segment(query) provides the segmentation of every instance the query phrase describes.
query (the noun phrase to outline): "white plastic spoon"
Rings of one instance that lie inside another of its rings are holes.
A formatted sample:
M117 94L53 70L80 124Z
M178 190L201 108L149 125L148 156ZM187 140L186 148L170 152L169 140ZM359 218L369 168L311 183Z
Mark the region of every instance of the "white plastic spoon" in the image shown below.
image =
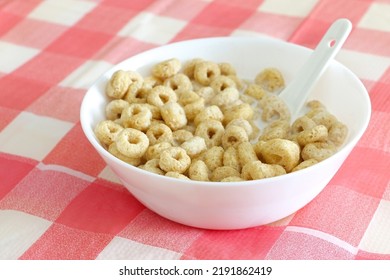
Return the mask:
M351 22L347 19L337 19L330 27L306 62L290 84L280 93L280 97L285 101L290 110L292 120L296 119L308 97L312 88L326 69L330 61L333 59L340 49L348 36L352 28Z

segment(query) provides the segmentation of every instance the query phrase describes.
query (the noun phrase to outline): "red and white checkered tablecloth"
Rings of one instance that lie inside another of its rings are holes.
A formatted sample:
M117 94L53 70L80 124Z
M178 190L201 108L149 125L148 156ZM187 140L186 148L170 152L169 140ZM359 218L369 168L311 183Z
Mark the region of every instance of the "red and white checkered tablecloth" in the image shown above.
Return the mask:
M0 0L0 259L274 259L390 259L390 0L230 0L139 0L135 1L117 0ZM357 74L369 91L373 112L368 129L341 169L318 197L298 212L276 223L243 230L227 231L213 231L187 227L164 219L144 207L122 186L84 137L79 120L80 103L87 89L95 79L117 62L142 51L172 42L201 37L222 36L269 36L313 48L330 24L340 16L350 19L354 27L337 59Z

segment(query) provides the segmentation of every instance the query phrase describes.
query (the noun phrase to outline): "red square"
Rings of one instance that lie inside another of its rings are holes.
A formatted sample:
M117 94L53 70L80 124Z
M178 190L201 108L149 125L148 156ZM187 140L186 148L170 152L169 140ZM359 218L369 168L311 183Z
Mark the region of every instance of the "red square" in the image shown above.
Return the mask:
M240 7L253 10L256 10L264 0L244 0L246 1L240 0L229 0L228 3L233 6ZM228 2L225 0L214 0L214 2L222 4L226 4Z
M315 7L311 13L310 18L317 20L328 22L329 24L336 20L340 18L347 18L351 21L354 26L357 25L361 18L366 12L370 5L372 1L362 0L345 0L341 1L337 0L321 0Z
M50 84L44 82L36 81L32 80L28 78L18 77L16 75L10 74L0 78L0 87L1 91L0 106L1 106L17 110L22 110L24 109L36 100L42 95L50 88Z
M0 35L2 35L4 34L13 28L22 18L19 16L9 13L2 11L0 11Z
M109 182L98 180L90 185L73 200L57 219L56 222L60 223L73 228L98 233L103 233L115 235L119 232L139 214L145 207L141 204L124 188L120 190L111 187Z
M358 253L355 258L357 260L390 260L390 254L380 254L367 252L360 250L359 249Z
M137 242L178 252L182 252L186 250L194 240L195 240L205 231L203 230L189 227L170 221L160 216L149 210L145 210L137 216L131 223L117 235Z
M19 258L26 260L94 260L98 255L107 245L111 241L112 236L106 234L89 232L72 228L59 224L54 224Z
M0 117L1 115L0 122L0 132L20 113L18 110L9 109L4 107L0 107Z
M209 26L214 27L226 28L232 30L240 26L246 19L252 15L253 11L250 9L243 8L236 6L230 5L228 1L220 2L212 2L193 19L192 23L196 24Z
M59 172L54 170L50 170L50 167L38 166L22 179L0 203L0 209L11 209L20 211L52 221L56 219L70 202L84 189L89 185L89 182L63 172Z
M351 33L344 45L345 48L366 53L370 53L376 55L380 55L390 57L390 50L389 46L390 38L390 32L387 32L370 29L359 28L355 28Z
M121 0L104 0L102 3L102 5L107 5L112 6L129 9L139 12L143 10L147 7L155 3L155 0L139 0L135 1Z
M289 41L296 44L308 47L314 49L320 41L326 32L330 25L330 22L325 22L321 20L307 18L303 24L299 28L291 37Z
M84 16L75 26L87 30L109 34L113 35L117 33L129 20L137 14L137 12L129 9L124 9L119 7L115 7L107 5L101 4Z
M224 28L219 27L215 27L203 25L201 24L189 23L176 35L172 41L176 42L186 40L198 38L206 38L210 37L227 36L231 34L232 30Z
M58 119L62 120L76 123L79 119L80 110L80 106L85 93L85 89L76 89L64 87L53 87L29 106L26 110L30 112L35 113L39 115L47 116Z
M16 156L0 153L0 200L16 186L27 174L33 170L37 162L31 159L24 158Z
M370 91L369 93L371 102L372 110L375 111L389 112L390 114L390 99L389 95L390 91L390 83L378 82L377 82Z
M66 77L85 61L82 59L69 56L56 54L47 52L42 52L14 71L15 75L27 78L36 81L49 84L51 85L55 85L61 81Z
M47 164L55 164L65 166L92 176L96 176L103 170L106 165L104 161L88 141L83 132L80 123L77 123L64 137L50 153L46 157L43 161Z
M320 194L318 197L305 207L296 213L289 226L297 226L317 230L334 236L356 247L359 243L369 224L378 206L380 199L373 198L363 195L351 190L335 185L328 185ZM354 176L357 173L355 169Z
M115 37L97 53L94 57L96 59L104 60L114 64L118 63L134 55L144 51L152 48L157 47L157 45L140 41L130 37Z
M260 227L242 230L228 231L207 231L194 242L192 244L184 253L182 259L214 259L218 260L241 259L263 259L282 233L285 227L268 227L264 226Z
M147 7L145 11L164 16L168 17L187 21L193 18L209 4L205 1L181 0L177 1L171 3L167 5L165 1L156 2L155 5L151 5Z
M49 44L63 33L66 29L66 27L33 19L26 18L19 23L1 39L17 44L39 49L42 49L49 45Z
M30 0L28 1L7 1L6 5L2 5L2 10L6 11L10 13L24 17L28 15L30 12L40 4L41 4L42 0Z
M390 154L380 150L361 147L355 147L338 172L329 184L340 185L364 195L380 199L383 195L390 180L389 163L390 165Z
M266 259L273 260L339 260L354 259L354 254L337 244L332 243L331 240L327 240L303 233L297 232L285 231L274 245L266 257Z
M87 59L89 58L102 48L112 37L112 36L100 32L96 32L85 30L75 27L73 27L67 31L56 40L52 44L48 46L47 51L52 52L63 55L78 57Z
M289 16L283 16L270 13L256 12L243 23L240 28L253 31L286 40L288 40L294 32L295 32L302 22L301 18Z

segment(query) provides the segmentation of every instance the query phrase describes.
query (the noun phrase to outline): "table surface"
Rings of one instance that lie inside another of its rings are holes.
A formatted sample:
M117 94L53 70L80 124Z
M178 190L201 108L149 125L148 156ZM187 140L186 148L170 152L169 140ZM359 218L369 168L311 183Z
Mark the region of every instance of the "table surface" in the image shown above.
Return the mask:
M196 0L142 0L132 1L110 0L59 0L53 1L31 0L0 0L0 259L273 259L390 259L390 43L390 0L384 0L252 0L248 1ZM248 229L229 231L214 231L188 227L166 220L144 207L125 189L88 142L83 134L79 119L80 104L87 89L103 72L122 60L142 51L172 42L195 38L218 36L268 36L314 48L325 31L334 20L341 17L348 18L353 24L353 29L337 59L353 71L362 81L368 90L372 104L372 116L367 130L340 170L317 198L302 209L288 217L271 224Z

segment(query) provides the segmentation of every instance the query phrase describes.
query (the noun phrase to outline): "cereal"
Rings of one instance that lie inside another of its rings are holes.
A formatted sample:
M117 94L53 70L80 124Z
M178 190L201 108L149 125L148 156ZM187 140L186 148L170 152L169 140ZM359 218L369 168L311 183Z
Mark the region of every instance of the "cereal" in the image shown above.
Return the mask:
M279 90L283 88L285 84L283 76L279 70L275 68L266 68L258 74L255 78L255 83L261 86L266 90L272 92Z
M191 163L191 158L189 157L184 149L180 147L171 147L167 149L166 149L162 152L160 156L159 163L160 168L166 172L177 172L181 174L185 172L189 167Z
M110 145L115 139L119 133L123 130L122 126L110 120L104 120L106 121L102 121L96 126L95 130L95 134L99 140L101 142L106 145Z
M149 140L147 136L142 132L136 129L130 128L125 128L119 133L115 139L115 142L119 152L123 154L128 157L135 158L143 156L147 149L149 145Z
M273 177L307 168L333 155L344 142L348 134L348 128L326 109L320 101L314 100L307 102L307 113L292 121L288 107L277 94L285 85L283 75L278 69L268 68L261 70L252 83L237 76L236 69L229 62L217 62L196 58L183 63L175 57L153 65L148 77L131 70L119 70L113 73L106 86L106 94L109 100L105 108L106 119L97 124L94 131L97 138L108 152L126 163L159 175L186 180L222 182L235 182ZM258 121L263 121L264 126L257 126Z
M164 104L161 108L161 114L162 118L165 122L172 130L176 130L181 128L187 124L187 119L183 107L179 104L175 102L171 102Z

